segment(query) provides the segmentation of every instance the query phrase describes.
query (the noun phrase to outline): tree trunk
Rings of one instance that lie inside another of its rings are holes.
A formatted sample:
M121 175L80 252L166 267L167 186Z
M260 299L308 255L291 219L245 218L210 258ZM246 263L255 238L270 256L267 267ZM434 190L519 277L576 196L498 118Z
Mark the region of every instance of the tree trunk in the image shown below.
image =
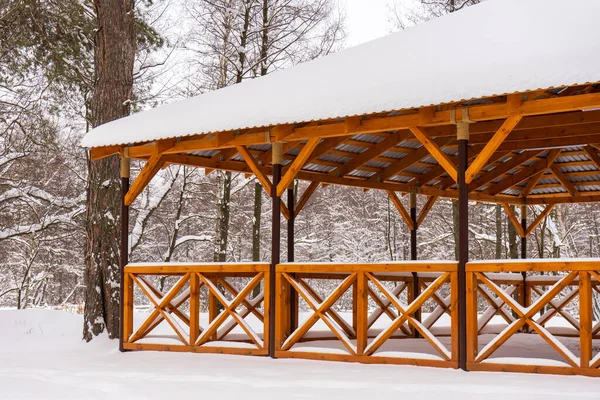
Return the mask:
M229 207L231 194L231 186L232 176L231 172L219 172L219 176L217 200L217 216L215 240L215 248L213 261L218 262L226 262L228 239L229 221L230 211Z
M119 157L113 156L89 164L86 219L85 276L86 291L85 300L83 337L87 342L106 329L111 339L119 336L119 260L120 254L118 241L120 217L121 193L119 170ZM129 103L132 95L134 58L136 49L133 0L94 0L97 18L97 28L95 40L95 82L91 105L92 127L129 115Z

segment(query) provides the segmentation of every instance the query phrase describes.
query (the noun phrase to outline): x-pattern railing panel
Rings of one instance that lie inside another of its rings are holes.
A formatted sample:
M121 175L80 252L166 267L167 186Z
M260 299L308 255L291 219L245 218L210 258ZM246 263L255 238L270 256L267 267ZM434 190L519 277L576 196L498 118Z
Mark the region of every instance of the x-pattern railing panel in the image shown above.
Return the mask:
M257 296L250 298L248 297L262 281L266 281L266 272L257 272L253 269L245 275L250 278L249 282L240 290L226 280L226 274L220 274L211 270L208 274L200 272L190 272L172 275L179 277L172 287L163 293L143 274L132 272L126 272L126 280L130 281L137 286L154 307L150 314L142 323L137 330L126 339L127 343L136 343L145 337L164 321L171 327L183 345L196 347L204 345L213 340L227 341L227 336L237 325L246 334L250 342L254 344L257 349L266 349L265 344L260 334L253 329L246 320L247 316L252 315L260 322L266 332L266 323L264 315L258 307L262 304L267 305L265 298L265 291L261 290ZM223 310L209 319L208 324L204 327L200 325L200 310L199 306L200 292L201 287L207 287L208 295L223 305ZM189 300L189 314L180 308ZM127 314L133 319L132 310Z
M405 305L401 303L394 293L391 291L371 273L366 272L365 274L368 280L372 282L385 297L398 311L398 315L394 318L389 326L381 332L375 338L366 348L364 352L365 355L372 355L406 322L413 326L434 348L445 360L450 360L452 356L450 351L419 321L413 316L423 305L428 299L432 298L439 288L445 283L449 282L450 276L448 272L442 274L436 279L417 297L410 303Z
M576 278L578 273L576 271L572 271L556 282L549 290L544 293L534 302L530 306L525 307L520 304L508 293L491 280L482 272L475 272L475 276L508 306L517 316L509 325L480 351L475 358L475 362L481 362L489 357L501 346L521 328L525 325L529 325L541 337L559 354L564 358L566 362L576 368L579 364L579 360L576 356L541 325L536 321L535 316L541 309L547 305L566 287Z

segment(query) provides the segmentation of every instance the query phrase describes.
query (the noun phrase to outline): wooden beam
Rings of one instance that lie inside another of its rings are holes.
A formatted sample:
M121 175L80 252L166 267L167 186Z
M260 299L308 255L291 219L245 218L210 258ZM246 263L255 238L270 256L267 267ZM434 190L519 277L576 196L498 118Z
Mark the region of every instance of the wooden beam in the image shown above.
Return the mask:
M482 173L480 177L472 181L468 188L471 191L478 189L478 188L487 184L501 176L516 168L525 162L537 156L543 152L543 150L538 150L536 151L526 151L519 154L509 153L505 156L511 156L511 159L502 163L498 163L495 168L487 172Z
M307 160L320 141L322 139L316 138L309 139L298 155L287 170L277 187L277 193L280 197L288 187L295 177L297 173L301 170Z
M512 131L521 120L522 116L518 115L507 118L500 128L477 156L476 158L467 169L465 178L467 184L471 183L472 181L485 165L493 154Z
M417 227L419 227L422 223L435 203L438 198L437 196L429 196L428 199L423 207L420 212L417 221Z
M520 194L519 197L523 198L527 198L531 192L546 173L546 170L543 170L530 177L526 186L522 189Z
M554 149L549 152L546 158L538 160L536 164L526 167L522 167L521 171L509 177L508 177L487 189L483 192L489 194L494 195L514 186L534 175L549 168L560 153L562 149Z
M525 232L520 221L517 218L512 210L508 204L504 203L502 205L507 214L509 218L509 219L521 238L522 238L526 237Z
M429 152L434 159L439 163L454 180L457 181L457 170L454 164L435 142L430 139L421 128L414 126L409 128L413 134Z
M148 160L129 189L124 199L124 203L128 206L132 204L133 202L148 184L151 180L162 167L166 161L162 159L164 151L172 147L175 141L173 140L158 141L155 147L155 152Z
M560 168L557 164L553 164L550 168L550 169L554 175L567 191L571 196L576 196L578 195L578 191L576 188L563 173L560 169Z
M600 157L598 154L598 149L591 145L587 145L583 149L592 162L599 171L600 169Z
M306 188L301 197L299 201L296 205L294 211L294 216L297 217L308 201L309 199L319 186L319 182L311 182L309 186Z
M236 146L236 148L239 153L246 162L248 166L257 178L263 187L263 188L269 195L273 192L271 191L272 185L269 179L259 167L256 160L248 150L245 146Z
M405 222L409 230L414 230L414 224L409 214L406 210L402 203L394 191L388 190L387 192L391 201L393 203L400 214L402 218Z
M546 217L551 211L553 209L554 205L555 204L548 204L542 212L537 217L531 225L526 229L525 234L526 237L530 235L535 229Z
M91 161L95 161L115 154L119 154L121 149L122 145L116 145L112 146L95 147L90 149L90 157Z
M405 139L409 135L408 131L398 131L393 133L388 137L358 155L350 161L330 173L339 176L343 176L351 172L365 164L374 158L378 156Z

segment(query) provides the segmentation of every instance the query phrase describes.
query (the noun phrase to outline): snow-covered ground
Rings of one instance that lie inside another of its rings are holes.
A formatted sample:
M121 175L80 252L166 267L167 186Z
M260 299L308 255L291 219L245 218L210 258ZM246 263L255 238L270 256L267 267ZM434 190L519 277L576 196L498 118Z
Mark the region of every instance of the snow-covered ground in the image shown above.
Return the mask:
M473 372L417 367L354 364L297 360L272 360L267 358L255 357L176 353L140 352L119 353L115 342L102 337L87 345L80 341L82 321L81 316L59 311L33 309L24 311L0 310L0 399L38 398L43 399L116 399L181 398L258 399L283 398L371 399L398 398L449 400L474 398L497 399L600 399L600 378Z

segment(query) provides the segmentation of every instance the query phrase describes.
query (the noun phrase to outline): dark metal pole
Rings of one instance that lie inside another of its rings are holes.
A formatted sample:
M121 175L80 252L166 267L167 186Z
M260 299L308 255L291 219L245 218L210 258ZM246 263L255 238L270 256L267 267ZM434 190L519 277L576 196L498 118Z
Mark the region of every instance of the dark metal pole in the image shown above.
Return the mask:
M413 228L410 233L410 245L411 260L418 260L417 247L417 214L416 205L417 201L416 196L416 192L412 191L410 195L410 217L413 224ZM418 276L417 272L413 272L413 295L415 300L419 296L420 292L420 288ZM415 317L417 321L421 321L421 308L415 312ZM419 337L419 333L415 328L414 335L415 337Z
M125 203L125 197L129 189L130 167L130 159L124 156L121 160L121 203L120 218L121 222L120 229L120 274L119 297L120 301L119 336L119 349L121 352L125 351L123 346L124 340L124 299L124 268L128 262L128 255L129 245L128 241L129 227L129 207Z
M291 185L287 190L287 206L290 216L287 223L288 234L287 253L287 262L294 262L294 244L295 236L294 238L295 215L294 216L295 208L295 202L293 180ZM292 286L290 284L290 328L292 332L297 326L297 294Z
M523 229L525 233L527 229L527 206L523 205L521 208L521 225ZM525 236L521 238L521 259L526 259L527 257L527 236Z
M523 281L522 286L521 296L522 300L522 306L527 307L529 306L527 298L527 289L526 284L527 272L523 271L522 274ZM527 229L527 206L522 204L521 209L521 225L524 233ZM527 259L527 235L521 238L521 259Z
M269 339L268 348L270 357L275 358L275 334L276 312L275 307L276 293L276 282L275 277L276 265L280 263L280 219L281 215L280 198L277 194L277 187L281 179L282 165L281 143L273 143L273 174L272 191L271 195L272 199L272 252L270 270L269 289Z
M466 264L468 261L468 253L469 249L468 238L468 188L465 177L468 164L468 124L463 122L458 124L458 133L457 137L458 141L458 181L459 221L458 225L459 231L459 247L458 251L459 255L458 266L458 290L459 326L459 368L466 371L467 347L467 341L466 322L467 318L466 301Z

